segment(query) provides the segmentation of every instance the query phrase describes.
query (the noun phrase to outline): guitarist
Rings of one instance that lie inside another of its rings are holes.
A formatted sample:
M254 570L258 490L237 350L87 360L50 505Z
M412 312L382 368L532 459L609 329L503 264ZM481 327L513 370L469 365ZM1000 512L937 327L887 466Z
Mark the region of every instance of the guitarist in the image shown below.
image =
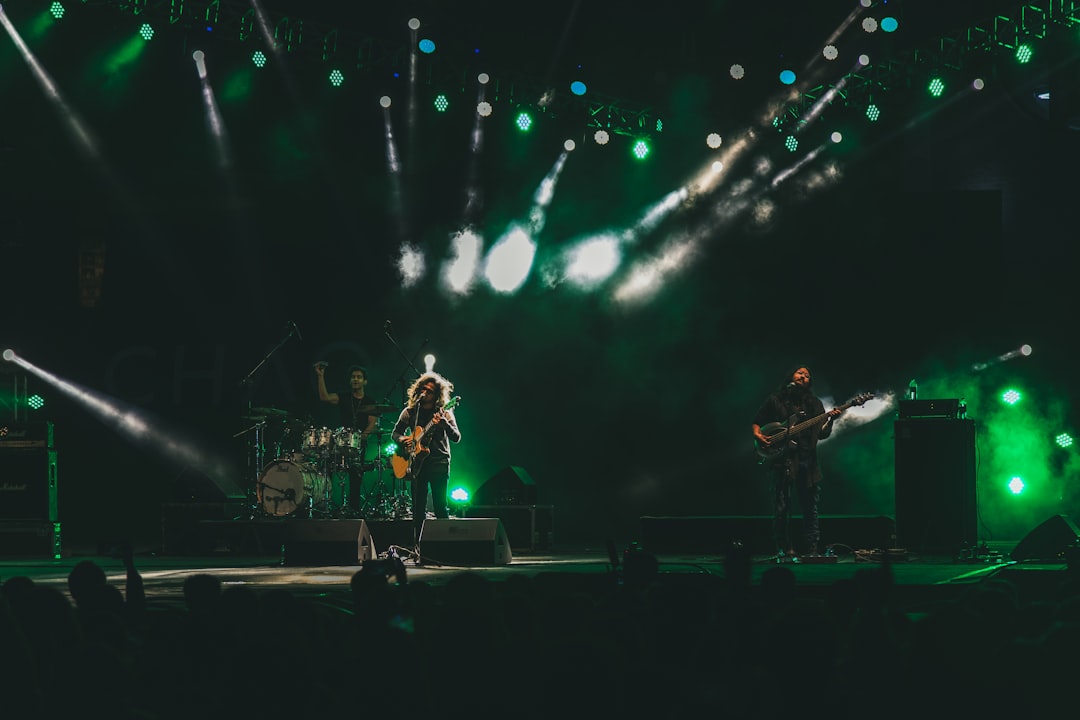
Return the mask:
M788 558L798 562L790 537L789 524L792 507L792 489L798 494L805 532L806 555L818 555L820 537L818 513L822 475L817 456L817 443L831 434L834 414L832 410L822 425L816 424L791 437L783 437L772 440L762 432L762 426L775 422L785 423L789 427L803 420L822 415L825 411L822 401L815 396L811 388L811 372L806 366L799 366L789 373L782 384L766 398L753 419L752 430L755 440L763 446L779 452L767 466L774 492L773 533L778 559ZM773 448L771 442L784 443L784 448Z
M454 384L436 372L425 372L407 389L407 403L392 431L392 437L407 456L415 451L411 475L406 478L412 482L411 496L414 536L414 544L418 544L426 513L427 495L430 487L435 518L448 518L448 511L446 498L450 472L451 442L460 442L461 435L452 409L445 408L451 397ZM419 444L413 443L418 430L424 428Z

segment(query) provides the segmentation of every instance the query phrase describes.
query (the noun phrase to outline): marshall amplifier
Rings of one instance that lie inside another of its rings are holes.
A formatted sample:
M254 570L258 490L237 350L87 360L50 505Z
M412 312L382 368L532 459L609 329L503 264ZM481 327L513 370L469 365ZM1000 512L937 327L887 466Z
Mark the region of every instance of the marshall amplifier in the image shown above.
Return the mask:
M51 422L0 425L0 520L39 520L53 522L58 521L57 478L57 453L53 444L53 426Z

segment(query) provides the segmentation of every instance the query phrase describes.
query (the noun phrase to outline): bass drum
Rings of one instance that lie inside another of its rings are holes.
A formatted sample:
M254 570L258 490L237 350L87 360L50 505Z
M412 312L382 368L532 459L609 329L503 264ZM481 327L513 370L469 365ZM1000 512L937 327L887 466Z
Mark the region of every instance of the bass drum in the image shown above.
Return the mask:
M309 507L311 499L316 493L320 484L318 474L311 465L286 459L279 459L271 462L264 467L257 486L257 497L259 506L270 515L285 516Z

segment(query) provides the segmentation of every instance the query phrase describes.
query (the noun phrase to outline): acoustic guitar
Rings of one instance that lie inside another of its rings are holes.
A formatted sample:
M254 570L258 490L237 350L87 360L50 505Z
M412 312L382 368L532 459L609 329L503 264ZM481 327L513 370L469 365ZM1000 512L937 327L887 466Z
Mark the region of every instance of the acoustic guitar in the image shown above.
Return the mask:
M413 429L404 437L412 439L412 451L406 451L403 443L399 445L399 452L391 456L390 461L396 479L413 479L419 472L424 461L430 452L430 448L423 444L424 437L430 430L434 423L434 417L423 427L418 426ZM461 396L455 396L437 412L454 409L461 401Z

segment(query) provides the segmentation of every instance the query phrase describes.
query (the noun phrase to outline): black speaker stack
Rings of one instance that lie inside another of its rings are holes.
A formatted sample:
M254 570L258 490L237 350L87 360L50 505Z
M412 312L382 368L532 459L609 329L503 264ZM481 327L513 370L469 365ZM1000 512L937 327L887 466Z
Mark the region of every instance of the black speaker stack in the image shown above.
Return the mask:
M42 557L59 558L61 554L61 528L59 519L57 461L53 424L48 421L0 424L0 554L8 556Z

